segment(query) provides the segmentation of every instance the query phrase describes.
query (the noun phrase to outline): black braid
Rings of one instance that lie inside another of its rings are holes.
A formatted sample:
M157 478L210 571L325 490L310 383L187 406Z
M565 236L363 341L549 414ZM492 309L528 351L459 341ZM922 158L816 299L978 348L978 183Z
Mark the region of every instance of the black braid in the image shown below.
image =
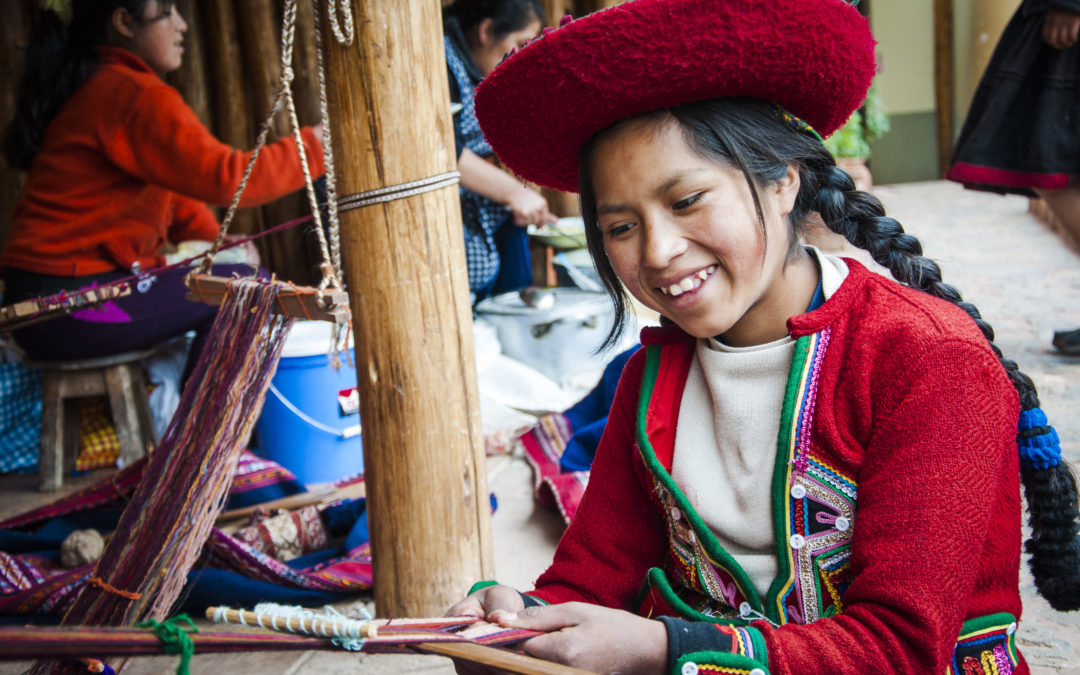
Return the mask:
M922 255L921 246L916 238L906 233L897 221L886 216L882 204L873 195L855 190L852 178L829 159L808 164L802 173L811 184L806 194L814 195L812 209L817 211L827 226L856 246L868 251L875 261L889 270L897 281L953 303L971 316L997 356L1017 391L1024 411L1040 407L1037 391L1031 379L994 344L994 331L972 303L964 302L958 290L942 281L939 265ZM1029 564L1038 591L1058 611L1080 610L1080 530L1076 479L1063 459L1055 466L1045 470L1022 468L1021 475L1028 507L1032 534L1024 547L1031 557ZM1022 432L1027 436L1043 435L1048 429L1044 427Z

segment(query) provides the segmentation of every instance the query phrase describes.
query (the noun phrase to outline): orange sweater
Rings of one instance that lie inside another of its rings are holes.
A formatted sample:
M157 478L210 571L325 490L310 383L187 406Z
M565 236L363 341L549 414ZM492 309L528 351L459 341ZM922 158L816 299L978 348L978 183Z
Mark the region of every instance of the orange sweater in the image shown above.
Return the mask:
M228 206L242 177L251 152L238 151L214 138L175 89L163 82L143 61L125 49L101 47L102 67L68 100L46 130L42 146L33 161L21 199L14 208L9 236L0 259L0 267L12 267L40 274L78 276L128 269L137 261L144 270L164 263L160 251L165 242L215 238L220 226L206 204ZM285 138L263 147L241 201L241 207L262 205L303 187L303 178L294 139ZM324 173L321 145L310 127L301 131L313 177Z

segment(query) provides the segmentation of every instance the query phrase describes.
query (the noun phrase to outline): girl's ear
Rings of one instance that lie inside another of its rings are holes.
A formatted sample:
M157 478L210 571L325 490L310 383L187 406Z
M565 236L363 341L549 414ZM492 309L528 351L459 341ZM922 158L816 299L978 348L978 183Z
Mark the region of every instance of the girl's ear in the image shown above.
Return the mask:
M795 201L801 185L798 164L789 161L785 175L773 186L777 193L778 200L777 204L779 211L779 215L786 216L790 214L794 207Z
M110 16L110 27L118 35L127 39L133 39L135 34L135 21L133 16L125 9L121 7L117 7Z
M490 17L486 17L477 24L477 38L480 46L487 46L494 43L496 39L494 28L494 20Z

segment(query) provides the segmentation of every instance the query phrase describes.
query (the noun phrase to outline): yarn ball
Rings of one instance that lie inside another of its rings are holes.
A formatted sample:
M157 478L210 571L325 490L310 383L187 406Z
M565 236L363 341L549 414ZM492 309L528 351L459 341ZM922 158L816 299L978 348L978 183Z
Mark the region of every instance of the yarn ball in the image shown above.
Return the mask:
M105 543L103 537L97 530L90 529L72 531L65 539L60 546L60 560L63 567L69 569L78 567L98 560L102 555Z
M752 97L776 104L804 120L824 138L840 127L863 102L875 72L874 41L866 18L844 0L634 0L565 23L509 54L478 86L475 99L476 115L485 136L500 160L518 175L537 184L569 192L578 192L578 150L593 135L614 123L642 113L709 98Z

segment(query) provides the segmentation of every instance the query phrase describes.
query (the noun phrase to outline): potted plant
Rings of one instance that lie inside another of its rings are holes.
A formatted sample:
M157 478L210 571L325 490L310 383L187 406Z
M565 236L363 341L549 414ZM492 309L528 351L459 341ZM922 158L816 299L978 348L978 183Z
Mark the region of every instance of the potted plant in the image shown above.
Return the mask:
M851 175L859 190L870 190L874 182L866 163L870 155L870 142L880 137L890 129L890 122L874 83L870 88L862 107L854 112L845 124L825 141L825 146L837 160L837 164Z

